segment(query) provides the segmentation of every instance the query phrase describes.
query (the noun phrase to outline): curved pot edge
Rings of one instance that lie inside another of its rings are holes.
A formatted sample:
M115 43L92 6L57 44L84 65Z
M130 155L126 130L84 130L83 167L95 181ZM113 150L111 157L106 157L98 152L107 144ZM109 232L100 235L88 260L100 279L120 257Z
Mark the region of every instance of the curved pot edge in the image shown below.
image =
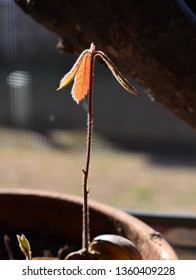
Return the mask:
M143 222L133 216L128 214L123 211L104 204L96 201L90 200L89 202L89 206L91 210L97 211L107 216L112 220L116 222L119 227L119 234L133 241L140 250L142 255L144 259L178 259L177 255L167 241L162 238L161 235L154 230L149 226ZM78 204L82 206L82 198L80 197L68 194L48 191L44 191L35 189L19 189L14 188L10 189L0 189L0 195L12 195L25 196L48 197L51 199L60 200L64 200ZM147 248L145 247L148 243Z

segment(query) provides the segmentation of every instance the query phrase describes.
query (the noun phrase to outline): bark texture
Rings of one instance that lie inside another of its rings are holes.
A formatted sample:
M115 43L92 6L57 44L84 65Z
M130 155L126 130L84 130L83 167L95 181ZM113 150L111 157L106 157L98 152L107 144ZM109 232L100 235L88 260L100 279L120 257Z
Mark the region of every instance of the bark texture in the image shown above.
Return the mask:
M195 92L196 86L196 18L193 11L195 7L194 1L170 0L150 0L146 1L142 0L90 0L60 0L56 1L50 0L15 0L22 9L37 21L59 36L59 41L58 48L69 53L79 53L84 49L89 47L91 42L95 43L97 48L105 52L114 62L121 71L126 74L131 76L134 80L144 87L149 95L182 118L194 128L196 128L196 96Z

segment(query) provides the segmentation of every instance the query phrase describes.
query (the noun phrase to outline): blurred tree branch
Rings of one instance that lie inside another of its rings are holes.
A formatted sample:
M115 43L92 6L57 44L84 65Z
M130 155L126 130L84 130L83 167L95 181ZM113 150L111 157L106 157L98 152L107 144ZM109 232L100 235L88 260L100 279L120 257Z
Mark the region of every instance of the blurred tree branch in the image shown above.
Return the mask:
M193 11L185 4L188 3L192 9L195 9L194 2L190 0L185 1L179 0L150 0L146 1L128 0L90 0L73 0L75 1L63 0L54 1L46 0L14 0L28 14L45 27L54 32L60 37L59 41L58 48L64 51L72 53L79 53L84 49L89 47L91 42L95 43L98 49L102 50L110 57L123 73L129 75L137 82L145 88L147 92L154 98L183 119L194 128L196 128L196 28L196 17Z

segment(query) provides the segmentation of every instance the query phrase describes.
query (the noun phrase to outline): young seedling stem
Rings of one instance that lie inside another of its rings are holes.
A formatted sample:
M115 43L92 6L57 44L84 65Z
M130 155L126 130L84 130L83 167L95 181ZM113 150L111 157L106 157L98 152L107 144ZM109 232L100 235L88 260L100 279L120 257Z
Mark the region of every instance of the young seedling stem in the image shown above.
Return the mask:
M88 96L88 107L87 128L87 137L86 158L86 166L84 170L83 168L83 201L84 199L83 206L83 228L82 245L82 249L88 251L89 244L90 240L89 217L89 210L88 199L89 191L88 180L90 164L91 154L92 139L93 121L93 90L94 72L93 74L94 68L94 54L92 53L91 65L90 82L90 86Z

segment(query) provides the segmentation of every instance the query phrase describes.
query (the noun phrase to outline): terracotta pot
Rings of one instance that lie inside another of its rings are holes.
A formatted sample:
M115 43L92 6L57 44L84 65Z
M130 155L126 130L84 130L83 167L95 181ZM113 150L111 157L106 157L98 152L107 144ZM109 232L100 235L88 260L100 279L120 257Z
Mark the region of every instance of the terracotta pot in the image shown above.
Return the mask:
M35 250L38 255L42 250L47 250L49 245L52 252L68 243L73 244L79 249L81 248L82 216L82 199L71 195L38 191L17 190L0 190L0 254L4 245L2 241L3 235L6 234L11 238L11 243L17 245L16 234L25 234L30 241L33 255ZM91 239L98 235L107 233L110 234L118 234L131 240L137 247L141 254L143 259L152 259L156 260L163 259L177 259L177 256L169 244L156 232L150 227L136 218L121 211L106 205L92 201L90 201L90 227ZM5 253L0 258L6 258Z

